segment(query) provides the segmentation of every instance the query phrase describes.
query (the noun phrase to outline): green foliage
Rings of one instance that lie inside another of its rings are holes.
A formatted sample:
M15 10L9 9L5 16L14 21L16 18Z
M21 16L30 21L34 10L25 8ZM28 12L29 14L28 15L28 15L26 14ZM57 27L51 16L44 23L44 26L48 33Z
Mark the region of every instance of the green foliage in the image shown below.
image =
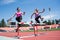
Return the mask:
M47 21L42 22L46 24L48 25L51 25L51 21L49 20Z
M47 21L42 22L45 23L47 23Z
M28 27L30 25L26 24L22 24L21 26L24 27Z
M51 25L51 21L49 19L48 21L48 25Z
M0 28L1 26L1 21L0 23Z
M56 24L60 23L59 22L59 20L55 19Z
M3 18L0 23L0 27L5 27L6 25L5 21L4 20Z
M59 24L60 23L60 19L57 20L57 19L53 20L50 20L46 21L46 20L42 23L46 23L48 25L55 24Z
M52 22L53 25L55 23L53 19Z

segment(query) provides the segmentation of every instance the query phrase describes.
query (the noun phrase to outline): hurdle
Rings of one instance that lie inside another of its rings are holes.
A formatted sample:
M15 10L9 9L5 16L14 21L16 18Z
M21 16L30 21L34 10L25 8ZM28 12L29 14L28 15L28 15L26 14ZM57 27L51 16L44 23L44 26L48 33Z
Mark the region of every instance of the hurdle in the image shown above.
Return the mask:
M17 22L15 22L9 21L7 27L8 25L11 29L13 27L17 27Z

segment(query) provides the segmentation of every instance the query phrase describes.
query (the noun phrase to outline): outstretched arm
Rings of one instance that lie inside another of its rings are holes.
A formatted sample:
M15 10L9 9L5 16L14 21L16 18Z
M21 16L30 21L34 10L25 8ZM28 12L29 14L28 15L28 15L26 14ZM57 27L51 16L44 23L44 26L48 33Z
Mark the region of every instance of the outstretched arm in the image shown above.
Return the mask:
M25 13L24 11L22 15L25 15Z
M11 17L11 20L14 16L15 18L16 13Z
M42 12L38 12L41 13L45 12L45 10L44 8Z
M36 13L34 13L31 15L31 20L32 18L32 16Z
M16 13L11 17L11 18L6 21L10 21L14 16L15 18Z

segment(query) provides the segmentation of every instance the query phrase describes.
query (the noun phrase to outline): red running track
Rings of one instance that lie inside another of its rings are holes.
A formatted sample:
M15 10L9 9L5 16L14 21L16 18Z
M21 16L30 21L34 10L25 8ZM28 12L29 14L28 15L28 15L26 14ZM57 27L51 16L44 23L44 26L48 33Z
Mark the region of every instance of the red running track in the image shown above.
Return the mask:
M33 37L21 38L24 40L60 40L60 30L58 31L49 31L43 32L39 32L40 35L35 37L34 35ZM5 36L9 37L13 37L17 34L14 32L7 32L1 33L0 31L0 36ZM20 35L18 36L23 36L33 34L33 32L20 32Z

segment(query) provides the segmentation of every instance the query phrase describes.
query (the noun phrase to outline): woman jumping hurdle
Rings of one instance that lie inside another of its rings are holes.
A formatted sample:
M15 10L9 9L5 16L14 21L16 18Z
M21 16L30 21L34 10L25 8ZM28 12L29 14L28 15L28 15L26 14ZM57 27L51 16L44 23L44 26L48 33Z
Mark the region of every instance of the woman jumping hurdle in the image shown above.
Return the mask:
M18 33L17 36L19 36L19 28L21 27L22 15L25 15L25 12L22 13L20 8L18 6L17 11L9 20L10 20L15 16L16 16L16 20L18 23L18 25L16 31Z
M31 16L31 20L32 18L32 16L35 15L35 19L36 23L39 23L40 25L39 17L41 20L42 21L43 21L43 17L42 19L41 15L39 15L39 14L44 12L45 10L44 8L42 12L39 12L38 8L37 10L36 8L34 12ZM36 35L35 31L37 31L37 25L36 28L34 26L34 33L36 37Z

